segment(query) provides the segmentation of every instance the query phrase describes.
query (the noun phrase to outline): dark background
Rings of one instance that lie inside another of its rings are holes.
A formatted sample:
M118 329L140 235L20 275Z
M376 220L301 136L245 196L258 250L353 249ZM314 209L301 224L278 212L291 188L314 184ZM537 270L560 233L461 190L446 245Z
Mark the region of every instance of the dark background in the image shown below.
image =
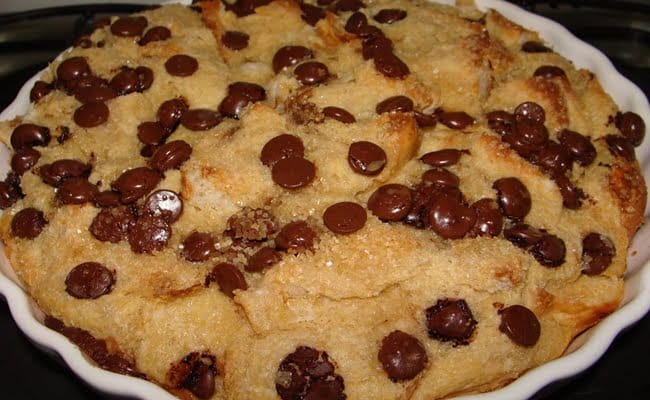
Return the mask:
M650 1L512 1L535 12L553 18L567 27L580 37L604 51L614 62L619 71L636 83L646 94L650 93ZM41 69L99 16L135 11L137 7L118 5L103 5L95 7L69 7L62 9L0 16L0 109L4 109L13 99L24 82ZM600 361L586 371L572 378L550 385L535 396L535 400L550 399L568 400L641 399L650 398L650 379L647 370L650 359L650 316L646 315L640 322L621 333ZM70 370L56 359L42 352L32 345L15 325L5 302L0 301L0 383L2 398L19 400L48 398L73 400L96 399L117 399L97 392L75 376Z

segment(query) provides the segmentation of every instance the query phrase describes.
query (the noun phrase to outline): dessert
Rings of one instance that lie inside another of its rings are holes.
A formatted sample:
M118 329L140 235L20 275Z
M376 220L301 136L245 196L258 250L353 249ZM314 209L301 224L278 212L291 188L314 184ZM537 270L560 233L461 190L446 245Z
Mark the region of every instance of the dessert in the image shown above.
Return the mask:
M32 90L30 112L0 126L0 137L12 151L11 170L0 186L3 211L0 228L7 255L27 291L47 316L44 323L75 341L100 367L154 381L181 398L387 398L436 398L500 387L530 368L561 355L573 338L615 309L621 300L628 242L642 221L646 192L633 149L642 142L646 126L638 115L617 108L589 71L577 70L536 36L492 11L395 0L305 3L278 1L201 2L198 10L174 4L129 17L113 18L52 64Z

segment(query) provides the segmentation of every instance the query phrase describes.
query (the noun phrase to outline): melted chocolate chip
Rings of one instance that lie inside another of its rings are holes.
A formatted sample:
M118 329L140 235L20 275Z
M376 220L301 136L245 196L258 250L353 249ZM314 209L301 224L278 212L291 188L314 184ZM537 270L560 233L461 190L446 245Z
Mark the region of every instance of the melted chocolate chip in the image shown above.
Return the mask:
M123 17L119 18L111 24L110 30L113 35L121 37L132 37L141 36L144 30L147 26L148 22L146 18L142 16L135 16L131 17Z
M98 85L95 85L83 87L80 87L75 90L75 98L82 103L89 103L104 102L111 99L115 98L118 94L111 87L106 84L102 84Z
M496 111L489 112L486 116L488 123L489 128L498 134L503 135L510 134L512 131L512 127L514 123L514 115L502 110L498 110Z
M215 378L218 374L216 357L207 352L191 352L183 358L180 362L173 364L167 374L172 387L179 388L184 388L188 390L196 397L203 400L213 397L215 390Z
M427 114L423 112L415 110L414 115L418 127L423 128L435 127L437 123L437 116L433 114Z
M499 330L507 335L512 341L518 345L526 347L533 347L537 342L541 332L541 326L535 314L529 309L521 305L512 305L499 311L501 319Z
M47 127L29 123L25 123L17 126L12 132L10 140L12 146L14 150L18 150L38 146L42 146L44 147L48 145L51 139L50 131Z
M140 124L137 128L137 136L140 141L144 144L158 145L163 143L169 134L169 131L158 121L148 121Z
M419 340L413 336L399 330L395 330L383 338L378 357L384 371L393 382L413 379L416 376L425 368L428 363L428 359L425 348Z
M286 189L297 189L308 185L315 179L316 168L313 163L301 157L288 157L277 161L273 166L271 171L273 181L280 186Z
M432 169L425 171L422 176L422 181L427 184L431 184L435 185L439 187L459 187L460 180L458 176L452 172L444 168L432 168Z
M180 196L176 192L165 189L161 189L149 194L146 199L143 206L143 211L148 214L153 216L162 218L170 224L178 220L182 214L183 208L183 202Z
M42 180L49 185L56 187L63 183L67 179L81 177L87 178L89 175L91 170L91 166L80 161L72 159L61 159L49 164L43 164L38 170Z
M292 353L287 355L280 364L275 378L276 390L282 400L296 400L300 399L309 400L345 400L343 377L335 373L335 367L330 361L327 353L307 346L300 346Z
M223 45L230 49L235 51L243 49L247 47L249 42L249 35L243 32L235 31L227 31L222 34L221 39Z
M438 115L438 121L449 128L461 130L466 128L469 126L474 124L475 122L474 118L464 112L443 112Z
M605 136L606 143L611 154L618 157L622 157L628 161L633 162L636 158L633 144L624 137L616 135L612 134Z
M312 26L315 26L319 20L325 18L325 10L319 7L318 7L304 2L300 4L300 8L302 12L301 17L306 23Z
M97 239L101 241L105 241L113 243L117 243L126 238L127 233L129 229L135 221L136 217L134 210L130 207L126 206L115 206L102 209L94 218L89 228L90 233Z
M74 177L65 180L58 188L56 195L56 199L62 204L82 204L93 201L94 198L98 190L97 186L91 183L85 178L78 177Z
M182 140L175 140L165 144L156 149L149 161L150 166L161 173L170 169L178 169L183 163L189 159L192 153L192 147L186 142Z
M414 105L412 100L405 96L399 95L390 97L377 104L376 109L377 114L392 112L409 112L413 111Z
M540 42L532 41L527 41L522 45L521 49L523 52L532 53L547 53L552 51L552 50L541 43Z
M211 234L204 232L192 232L189 236L184 239L182 244L183 248L181 254L187 260L193 262L200 262L205 261L212 257L217 252L215 246L215 241Z
M145 46L152 42L168 40L171 36L171 31L167 27L161 26L156 26L149 29L138 42L140 46Z
M108 190L95 193L93 201L96 207L101 207L99 208L108 207L114 207L120 205L120 197L119 193L111 190Z
M469 340L473 333L477 324L469 307L465 300L461 299L456 300L448 299L439 299L437 303L426 310L426 326L430 337L440 341L452 341L454 346L469 344Z
M372 18L379 23L387 24L391 24L406 18L407 14L406 10L396 9L382 9Z
M276 52L272 60L273 70L277 73L285 68L296 64L300 61L313 58L314 56L313 52L309 49L303 46L284 46Z
M249 272L260 272L271 267L276 264L280 261L282 257L281 253L270 247L263 247L257 251L249 258L245 267L245 270Z
M562 239L554 235L548 234L544 234L542 238L533 245L529 250L538 262L542 265L548 267L556 267L564 263L565 260L566 248Z
M541 150L536 153L531 157L531 161L535 164L539 166L545 171L551 175L556 175L563 174L571 170L572 166L573 158L567 147L560 144L554 141L548 141Z
M234 12L239 18L249 15L254 14L256 8L269 4L273 0L237 0L231 3L227 2L222 3L225 7L226 10Z
M544 232L527 224L519 223L505 229L503 233L505 238L514 244L519 247L527 248L539 242L544 236Z
M366 27L368 25L368 21L366 15L358 11L351 14L346 23L344 27L345 31L351 33L356 34L360 32L362 28Z
M545 109L538 104L534 102L525 102L520 104L515 108L514 113L515 119L519 120L522 119L529 119L542 124L545 122Z
M387 162L387 156L384 150L379 146L371 142L365 141L358 142L355 142L350 145L348 153L348 163L354 172L362 175L371 176L380 174L383 170Z
M73 119L78 126L85 128L92 128L104 124L108 119L110 112L108 107L102 102L95 102L91 103L87 103L82 105L76 109L73 115Z
M370 211L381 220L386 222L391 221L399 221L406 217L410 210L413 200L413 196L409 188L400 184L388 184L380 187L372 194L368 200L367 206Z
M304 157L304 146L301 139L296 136L288 134L282 134L271 139L266 143L262 149L260 156L260 159L264 165L271 167L280 160L289 157Z
M227 95L220 104L218 109L221 114L238 120L243 110L249 103L253 103L265 100L266 98L266 94L265 89L261 86L253 83L243 82L236 82L229 85Z
M502 136L502 140L507 143L520 155L525 158L530 156L545 145L548 139L549 135L548 131L543 124L531 119L517 119L514 124L511 131Z
M136 253L151 253L164 249L172 235L172 230L169 224L161 217L152 216L148 214L144 214L131 225L127 233L127 237L131 250Z
M324 107L322 111L325 117L331 118L343 123L348 124L356 122L355 117L351 113L346 110L342 108L331 106Z
M111 292L115 283L115 278L114 273L100 263L94 262L85 262L74 267L68 274L65 280L66 292L73 297L80 299L95 299Z
M497 200L502 213L506 216L515 219L522 219L527 215L531 208L532 203L530 194L527 188L519 179L512 177L498 179L498 180L493 183L492 187L497 190Z
M332 7L335 11L340 12L352 12L357 11L361 8L365 7L364 3L360 0L338 0Z
M14 236L25 239L33 239L40 235L48 222L45 218L43 212L35 208L30 207L21 210L13 216L11 223L11 231Z
M306 250L312 250L318 237L317 233L304 221L293 221L283 227L278 234L275 240L276 246L282 250L294 252L303 252Z
M91 75L91 70L85 58L76 56L66 59L60 63L56 70L56 75L58 80L66 82L75 80L85 76Z
M465 236L474 226L476 219L476 214L474 210L453 197L444 195L433 199L427 211L429 226L439 235L447 239L459 239Z
M134 69L127 67L122 67L120 71L113 77L109 83L110 87L120 96L129 94L135 92L142 92L152 86L154 77L153 76L153 72L149 67L140 66Z
M642 118L637 114L633 112L628 112L622 113L618 112L615 118L615 124L622 134L633 146L638 147L643 141L645 134L645 124Z
M588 137L577 132L565 129L559 133L558 138L560 142L571 155L576 162L582 166L588 166L596 159L596 150Z
M582 241L582 252L581 263L582 273L588 275L598 275L607 269L611 264L616 253L615 247L611 239L604 235L593 232L591 232L584 237Z
M11 169L19 175L21 175L28 171L37 163L41 156L40 152L32 148L27 147L19 150L12 156L11 161Z
M500 212L498 205L494 199L484 198L473 203L471 207L474 211L476 215L476 220L474 226L470 232L471 235L488 236L498 236L501 232L503 225L503 217Z
M6 209L10 207L17 202L20 198L24 197L20 188L19 182L19 178L13 182L9 179L7 179L4 181L0 181L0 209ZM15 173L9 172L8 177L15 175Z
M466 150L450 149L441 149L443 150L434 151L427 153L420 157L420 160L424 163L433 167L442 167L451 166L457 164L462 154L467 152Z
M52 84L40 80L35 82L30 92L30 102L36 103L49 94L54 88Z
M222 117L217 112L206 109L191 109L182 114L180 122L186 128L193 131L202 131L210 129L218 125L222 121Z
M339 202L328 207L323 214L323 221L326 227L335 233L342 234L349 234L357 231L364 227L367 217L366 210L358 204L353 202Z
M374 63L375 69L383 75L389 78L396 79L402 79L409 75L410 71L408 67L401 59L391 52L388 52L384 45L372 52L372 56Z
M551 177L557 186L559 190L563 200L563 207L570 209L579 209L582 205L582 200L586 198L585 193L579 188L574 186L569 179L569 178L564 175L555 175Z
M234 297L234 290L246 290L248 287L244 275L235 265L228 263L220 263L214 267L206 279L206 285L208 285L212 282L216 282L223 293L230 297Z
M320 62L314 61L309 61L301 64L297 66L294 70L294 74L297 80L304 85L317 85L326 81L330 76L328 69L326 65Z
M179 123L182 116L189 108L184 99L180 98L174 98L176 99L171 99L164 102L158 107L157 115L159 122L170 132L174 130Z
M157 186L161 179L161 175L158 171L145 167L135 167L137 168L130 169L121 174L111 185L112 188L120 193L120 199L123 204L128 204L133 202L144 196Z
M547 79L551 79L557 77L566 77L566 74L562 68L555 66L549 65L545 65L536 69L533 76L542 78Z
M164 65L166 70L170 75L174 76L183 77L187 77L193 75L198 69L199 65L197 59L191 56L183 54L178 54L171 57L166 61Z

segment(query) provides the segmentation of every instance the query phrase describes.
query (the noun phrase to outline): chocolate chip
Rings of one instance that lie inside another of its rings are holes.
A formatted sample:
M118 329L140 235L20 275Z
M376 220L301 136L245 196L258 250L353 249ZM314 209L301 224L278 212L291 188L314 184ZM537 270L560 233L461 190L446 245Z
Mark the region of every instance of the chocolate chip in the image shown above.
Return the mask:
M367 219L366 211L363 207L356 203L347 201L333 204L326 209L323 215L323 221L326 227L330 229L332 232L340 234L349 234L360 230L364 226Z
M82 103L104 102L111 99L115 98L118 94L111 87L106 84L101 85L97 85L84 87L80 87L75 90L75 98Z
M365 7L364 3L360 0L339 0L333 5L333 9L338 12L352 12L357 11L361 8Z
M554 141L548 141L541 150L534 154L532 158L532 162L540 167L545 171L551 175L556 175L563 174L571 170L573 160L572 156L567 147L560 144Z
M280 186L286 189L297 189L309 185L315 178L316 167L313 163L301 157L291 157L281 159L274 164L271 171L273 181Z
M149 194L146 199L143 206L143 211L148 214L156 217L160 217L170 224L178 220L182 214L183 208L183 202L180 196L176 192L165 189L161 189Z
M299 220L288 223L282 228L276 237L275 242L277 247L285 251L298 252L303 252L306 250L312 250L318 237L317 233L304 221Z
M193 262L200 262L208 260L211 257L217 252L215 246L215 241L211 234L204 232L198 232L194 231L189 236L184 239L182 244L183 248L181 254L187 260Z
M231 11L236 14L238 18L240 18L249 15L254 14L256 8L270 3L271 0L237 0L233 2L225 2L223 3L226 10Z
M520 118L516 120L511 129L502 136L502 141L510 145L511 148L524 158L529 159L540 149L546 144L549 136L548 131L542 123L529 119Z
M95 195L98 191L97 186L89 182L86 178L74 177L65 180L58 188L56 195L56 199L62 204L82 204L93 201Z
M563 201L563 207L570 209L579 209L582 205L582 200L586 198L585 193L579 188L574 186L569 179L569 178L564 175L555 175L551 177L557 186L560 191Z
M403 10L399 9L382 9L372 18L379 23L387 24L391 24L406 18L407 12Z
M43 81L39 80L34 83L34 85L30 91L30 100L32 103L36 103L49 94L54 88L53 84Z
M556 267L564 263L565 260L566 248L562 239L554 235L548 234L544 234L542 238L533 245L529 250L531 253L540 264L547 267Z
M312 26L315 26L319 20L325 18L325 10L319 7L315 6L311 4L302 2L300 4L300 8L302 12L301 17L306 23Z
M171 57L166 61L164 65L166 70L170 75L174 76L183 77L187 77L193 75L198 69L199 65L197 59L191 56L183 54L178 54Z
M389 78L396 79L402 79L409 75L410 71L408 67L401 59L391 52L383 51L375 51L372 58L373 58L375 69L383 75Z
M301 139L296 136L288 134L282 134L270 139L263 147L260 155L260 159L264 165L272 167L277 162L282 159L290 157L304 157L304 146Z
M596 150L589 138L577 132L565 129L558 134L558 138L560 142L571 155L576 162L582 166L588 166L596 159Z
M547 53L552 51L552 50L541 43L540 42L532 41L528 41L522 44L521 50L524 52L531 53Z
M443 150L434 151L427 153L420 157L420 160L424 163L433 167L442 167L451 166L457 164L460 158L463 153L469 153L465 150L451 149L441 149Z
M12 132L10 140L12 146L15 151L36 146L47 146L51 139L50 131L49 128L30 123L26 123L17 126Z
M379 146L371 142L365 141L361 141L350 144L348 152L348 163L354 172L362 175L371 176L380 174L383 170L387 162L387 156L384 150Z
M41 153L33 148L28 147L19 150L12 156L11 161L11 167L13 171L20 175L23 174L29 170L37 163L41 156Z
M174 130L179 123L182 116L189 108L184 99L180 98L174 98L176 99L171 99L164 102L158 107L157 115L159 122L170 132Z
M295 400L299 399L310 400L345 400L343 377L335 373L334 365L330 361L327 353L307 346L300 346L292 353L287 355L281 362L275 377L276 391L282 400Z
M317 85L326 81L330 76L328 69L325 64L315 61L309 61L301 64L297 66L294 70L294 74L297 80L304 85Z
M43 164L38 170L39 174L44 182L52 186L57 187L67 179L71 178L80 177L88 178L91 170L91 166L80 161L72 159L59 159L50 164Z
M504 135L508 134L512 132L512 127L514 123L514 115L502 110L495 111L489 112L486 116L488 123L489 128L500 135Z
M438 121L449 128L461 130L466 128L476 122L473 117L464 112L443 112L438 115Z
M144 30L147 26L148 22L146 18L142 16L134 16L130 17L123 17L119 18L111 24L110 30L113 35L121 37L130 37L141 36Z
M409 98L402 95L398 95L387 98L376 105L376 113L379 114L391 112L409 112L413 111L414 106L413 101Z
M142 92L150 87L153 82L153 72L149 67L140 66L134 69L129 67L122 67L120 71L113 77L109 83L110 87L120 96L129 94L135 92Z
M169 39L171 36L171 31L167 27L161 26L156 26L151 28L150 28L138 42L140 46L144 46L152 42L159 41L163 41Z
M507 335L512 341L518 345L526 347L533 347L537 342L541 332L541 327L539 321L534 313L529 309L521 305L512 305L499 311L501 319L499 330Z
M105 207L114 207L120 205L120 197L119 193L111 190L107 190L95 193L94 199L93 199L95 206L102 208Z
M494 199L484 198L473 203L471 207L474 211L476 215L476 220L474 226L470 232L471 235L486 236L498 236L501 232L503 225L503 218L499 210L498 205Z
M600 274L610 266L616 253L616 250L614 245L610 238L599 233L591 232L584 237L582 241L582 247L581 268L583 274L592 276Z
M249 42L249 35L243 32L235 31L227 31L222 34L221 39L222 43L228 48L232 50L239 50L243 49L247 47Z
M542 124L545 122L545 109L538 104L534 102L525 102L520 104L515 108L514 113L515 119L529 119Z
M499 179L493 183L492 187L497 190L497 200L502 213L506 216L515 219L523 219L530 211L532 203L530 193L524 184L518 179L514 177L508 177Z
M161 179L161 175L158 171L145 167L135 167L137 168L130 169L121 174L111 185L112 188L120 193L120 199L123 204L129 204L144 196L157 186Z
M82 105L74 111L73 118L76 124L84 128L89 128L101 125L107 121L109 116L109 108L102 102L94 102L92 103L87 103Z
M505 229L504 230L504 237L515 245L519 247L527 248L539 242L544 236L544 232L527 224L519 223Z
M362 55L364 60L373 59L384 57L387 57L389 62L388 67L402 68L406 65L400 65L400 63L393 60L392 62L394 65L390 64L393 50L393 44L391 40L383 35L383 33L378 28L371 26L366 26L357 34L362 35L369 35L362 40ZM408 73L408 67L405 71L401 71ZM375 68L379 70L375 64ZM399 71L392 71L394 72L400 72Z
M216 357L207 352L191 352L184 357L180 362L173 364L167 374L169 378L172 387L177 388L184 388L190 391L193 395L202 400L212 398L215 392L215 378L218 374Z
M91 70L85 58L77 56L66 59L60 63L56 70L56 75L58 80L65 81L73 81L82 77L86 76L91 75Z
M618 112L615 118L615 124L622 134L633 146L638 147L643 141L645 134L645 124L642 118L637 114L633 112L628 112L622 113Z
M270 247L263 247L257 251L248 259L245 269L248 272L260 272L271 267L276 264L280 261L282 257L281 253Z
M433 199L427 211L429 225L440 236L447 239L459 239L465 236L475 224L476 218L476 214L474 210L453 197L444 195Z
M14 236L25 239L35 239L43 230L48 222L45 218L43 212L35 208L30 207L21 210L13 216L11 223L11 231Z
M85 262L74 267L68 274L65 280L66 292L73 297L80 299L95 299L104 295L109 294L112 290L116 280L113 272L101 264L96 262Z
M253 103L265 100L266 98L266 94L265 89L261 86L253 83L243 82L236 82L228 85L228 94L221 102L218 109L221 114L230 118L239 119L242 111L249 103Z
M545 65L536 69L533 76L542 78L547 79L551 79L557 77L566 77L566 74L562 68L555 66L549 65Z
M216 282L223 293L230 297L234 297L234 290L246 290L248 287L244 276L240 270L235 265L228 263L218 263L211 271L206 280L206 287L212 282Z
M452 172L444 168L433 168L424 172L422 176L422 181L427 184L431 184L435 185L439 187L459 187L460 180L458 176Z
M133 208L126 206L115 206L100 210L98 214L94 217L89 229L90 233L98 240L113 243L117 243L126 238L127 233L129 229L135 221L136 217Z
M272 63L274 72L277 73L285 68L296 64L300 61L313 58L314 56L313 52L309 49L303 46L285 46L279 49L278 49L273 58Z
M72 133L70 131L68 127L64 126L58 128L59 132L60 132L58 137L56 139L59 144L62 144L72 137Z
M368 21L366 15L358 11L351 14L346 22L344 27L345 31L351 33L356 34L364 27L368 25Z
M356 120L354 116L346 110L342 108L331 106L323 108L322 112L326 117L331 118L343 123L348 124L356 122Z
M380 187L372 194L368 200L367 206L370 211L381 220L386 222L391 221L399 221L406 217L412 205L413 197L410 189L404 185L398 184L388 184Z
M151 253L162 250L165 248L172 234L172 230L169 224L161 217L152 216L148 214L144 214L137 219L129 228L127 233L127 237L131 250L136 253Z
M23 195L19 185L6 180L4 181L0 181L0 209L4 210L10 207L18 201Z
M427 114L423 112L415 110L414 115L418 127L423 128L435 127L437 123L437 117L433 114Z
M470 308L464 299L455 300L451 299L440 299L432 306L425 310L426 318L426 325L429 336L434 339L441 341L452 341L454 346L469 344L469 339L472 335L478 322L474 318Z
M413 336L399 330L395 330L383 338L378 357L383 369L393 382L413 379L416 376L425 368L428 363L428 359L425 348L419 340Z
M618 157L622 157L628 161L632 162L636 159L634 147L632 143L622 136L610 134L610 135L605 136L606 143L611 154Z
M192 151L192 147L186 142L182 140L175 140L165 144L156 149L149 161L150 166L158 171L163 172L172 169L178 169L186 161L190 158Z
M185 382L185 387L193 393L197 397L200 399L209 399L214 395L215 389L215 373L213 367L202 363L198 363L193 367L189 379Z
M143 144L158 145L163 143L169 134L169 131L158 121L148 121L140 124L137 128L137 137Z
M190 109L183 114L180 121L183 126L192 131L202 131L210 129L218 125L222 121L222 117L217 112L206 109Z

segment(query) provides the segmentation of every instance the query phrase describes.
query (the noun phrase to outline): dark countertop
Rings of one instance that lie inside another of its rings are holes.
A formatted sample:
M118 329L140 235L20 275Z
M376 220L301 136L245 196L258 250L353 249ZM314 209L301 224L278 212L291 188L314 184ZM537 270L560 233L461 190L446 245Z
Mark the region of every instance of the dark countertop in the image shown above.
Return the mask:
M620 333L604 356L593 366L579 375L551 385L533 397L537 400L548 399L566 400L644 399L650 397L650 382L646 368L650 361L650 314L646 315L640 322ZM26 399L60 399L73 400L92 399L115 400L115 397L105 395L97 392L78 378L63 364L33 346L19 330L12 319L5 301L0 301L0 380L3 392L2 398L19 400ZM0 74L0 79L3 89L0 93L0 109L4 109L15 96L22 83L28 79L45 65L42 60L9 74ZM646 94L650 93L650 76L647 69L630 67L614 61L620 71L643 89Z

